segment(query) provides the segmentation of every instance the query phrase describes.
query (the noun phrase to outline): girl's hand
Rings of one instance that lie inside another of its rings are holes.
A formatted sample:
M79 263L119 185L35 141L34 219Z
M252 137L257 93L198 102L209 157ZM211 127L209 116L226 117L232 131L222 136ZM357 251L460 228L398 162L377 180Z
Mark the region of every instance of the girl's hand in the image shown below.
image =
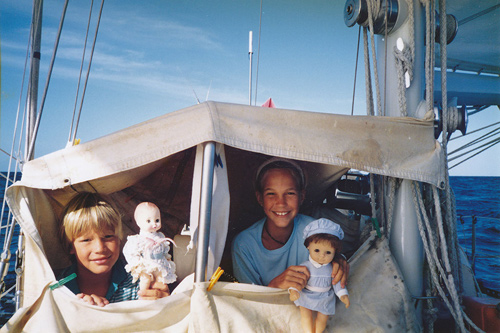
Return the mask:
M268 286L276 288L287 289L291 287L295 288L300 291L305 287L310 276L308 269L304 266L289 266L286 270L271 281Z
M140 299L143 300L154 300L169 296L170 295L169 286L161 282L155 281L149 289L143 290L139 290L138 293Z
M81 294L77 294L76 296L86 302L92 305L96 305L102 307L110 303L109 302L105 297L98 296L94 294L89 295L87 294L79 293Z
M332 269L332 285L334 285L340 281L342 289L343 287L344 289L347 285L347 280L349 272L349 265L347 261L343 256L339 255L333 259L332 264L333 268Z

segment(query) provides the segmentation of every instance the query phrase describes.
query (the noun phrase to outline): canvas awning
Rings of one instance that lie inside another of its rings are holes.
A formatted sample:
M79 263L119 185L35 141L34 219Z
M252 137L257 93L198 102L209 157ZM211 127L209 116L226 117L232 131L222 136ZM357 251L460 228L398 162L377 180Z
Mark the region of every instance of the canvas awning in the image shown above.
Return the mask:
M55 279L52 270L68 266L68 256L63 251L58 239L58 219L63 207L77 191L95 191L111 195L122 213L126 233L136 233L133 211L138 202L145 201L155 202L162 212L163 231L169 237L179 234L184 225L193 225L197 215L199 170L200 148L205 142L215 142L217 146L217 162L222 172L216 190L218 194L213 206L218 204L210 235L211 269L231 256L226 251L233 236L260 218L262 213L255 199L252 183L257 166L272 155L297 160L309 175L305 206L323 202L326 190L350 168L383 175L425 182L439 186L444 181L443 154L439 144L434 138L433 120L361 116L349 116L257 107L214 102L206 102L150 120L95 140L61 150L26 163L21 180L7 190L7 200L12 211L28 237L27 243L25 293L27 299L36 300L42 287Z

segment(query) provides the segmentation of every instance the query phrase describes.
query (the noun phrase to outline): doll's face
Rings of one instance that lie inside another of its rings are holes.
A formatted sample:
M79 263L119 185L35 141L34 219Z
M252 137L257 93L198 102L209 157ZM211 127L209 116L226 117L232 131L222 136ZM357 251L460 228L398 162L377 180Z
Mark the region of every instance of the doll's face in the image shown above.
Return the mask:
M323 265L332 262L335 255L335 250L328 241L319 241L317 242L311 242L307 248L309 251L311 258L318 263Z
M154 232L158 231L161 227L161 218L159 210L155 207L151 206L144 206L139 208L136 215L136 222L140 229L144 231L150 232Z

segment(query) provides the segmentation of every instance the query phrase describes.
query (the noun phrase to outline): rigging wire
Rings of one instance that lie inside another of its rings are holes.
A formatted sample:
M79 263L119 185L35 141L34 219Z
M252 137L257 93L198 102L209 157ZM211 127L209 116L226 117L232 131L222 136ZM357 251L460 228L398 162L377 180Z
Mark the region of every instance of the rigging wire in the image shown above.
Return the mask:
M448 168L451 169L455 167L476 156L483 152L499 143L500 143L500 138L497 139L492 141L491 141L486 144L479 147L478 148L478 149L488 144L490 144L490 145L476 153L465 159L457 163L450 167ZM472 150L466 153L456 157L449 160L450 161L458 157L460 157L467 154L472 152L473 151L478 150L476 149L474 150Z
M258 78L259 70L260 50L261 32L262 20L262 16L263 0L261 0L260 5L260 11L259 26L258 45L257 56L256 73L255 92L254 105L257 105L257 98Z
M102 0L98 18L93 42L89 61L87 70L86 77L82 94L79 110L76 123L75 128L71 142L74 142L75 140L79 124L82 109L84 100L89 76L95 48L95 46L98 34L104 4L104 0Z
M500 132L500 127L499 127L475 139L470 141L458 148L453 151L448 153L448 157L449 156L459 151L472 146L478 143L488 139L494 136Z
M496 123L491 124L478 129L473 131L468 132L464 135L458 136L450 139L449 141L450 141L465 137L465 136L470 135L477 132L493 126L496 125L500 124L500 122L496 122ZM470 116L470 113L469 114Z
M72 138L73 131L73 127L75 120L76 110L77 106L81 80L83 68L85 57L90 26L92 14L93 5L94 1L92 0L90 6L88 21L87 26L85 39L84 44L83 51L80 68L78 81L74 107L70 128L68 139L68 144L69 144L73 145Z
M12 160L16 159L16 166L20 165L20 160L14 157L15 143L18 136L18 128L21 111L21 106L28 64L28 60L30 57L30 43L33 33L33 29L36 25L32 22L29 33L24 66L19 99L17 108L12 140L11 150L10 154L6 152L2 149L2 152L6 153L9 157L8 168L6 176L4 176L5 180L5 184L4 189L7 189L10 183L13 183L17 175L17 166L14 170L14 177L12 180L10 177L12 165ZM8 229L9 227L13 230L14 226L9 220L11 220L10 214L6 217L6 221L4 224L4 218L6 203L6 199L4 195L2 205L0 219L0 227ZM11 242L9 238L10 231L5 233L3 244L2 258L9 250ZM21 123L21 130L19 134L19 138L22 137L25 117L23 116ZM20 154L22 141L20 138L19 143L18 154ZM3 276L0 276L0 284L3 283ZM40 8L34 8L33 11L40 10ZM38 15L33 16L38 18ZM25 111L24 115L26 115Z
M487 150L493 147L500 142L500 136L498 135L500 132L500 126L473 140L470 141L451 152L447 154L448 158L448 162L450 162L464 156L474 153L475 154L471 155L450 167L451 169L482 153ZM474 133L478 132L496 125L500 124L499 122L492 124L488 125L474 131L468 133L465 135L470 135ZM474 145L475 147L461 154L457 155L456 154L465 149L473 147ZM481 145L477 146L480 143L490 139L495 138ZM461 138L465 136L463 135L453 139ZM455 154L456 156L450 157Z
M498 4L472 15L458 21L458 25L460 26L464 25L464 24L476 19L479 17L484 15L498 8L500 8L500 4Z
M355 114L354 113L354 109L355 97L356 87L357 75L358 69L357 71L358 65L359 51L361 32L361 25L358 25L358 37L357 48L355 65L354 80L353 89L352 106L351 111L351 115Z

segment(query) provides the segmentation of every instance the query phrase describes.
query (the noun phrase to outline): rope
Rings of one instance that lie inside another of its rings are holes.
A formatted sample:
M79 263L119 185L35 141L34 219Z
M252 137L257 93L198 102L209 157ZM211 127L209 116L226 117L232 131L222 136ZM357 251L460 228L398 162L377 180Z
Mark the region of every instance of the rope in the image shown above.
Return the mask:
M424 5L426 17L426 37L425 60L425 68L426 90L426 110L433 110L434 106L433 96L434 72L434 29L431 29L431 26L435 26L433 10L431 12L431 7L434 8L434 0L421 0L421 3Z
M396 178L390 176L389 181L389 204L387 222L387 230L386 234L388 238L389 237L391 232L393 216L394 205L396 188L398 182Z
M376 92L377 108L378 114L381 114L381 100L378 71L376 55L374 35L373 18L372 13L376 10L377 4L375 0L367 0L368 17L370 34L370 38L372 51L374 77Z
M376 198L374 181L374 177L373 173L370 173L370 187L371 201L371 205L372 219L375 218L375 219L377 218L376 211Z
M365 79L366 99L367 115L374 115L373 93L371 85L371 73L369 55L367 28L365 27L363 29L364 49L364 53L365 75Z
M405 73L408 73L410 82L413 80L414 70L415 48L414 21L414 9L412 0L407 0L408 5L409 31L409 35L410 45L406 45L405 42L401 51L395 46L393 52L395 59L395 63L398 76L398 96L400 115L404 117L408 116L407 109L406 98L405 94L406 90L405 77Z
M406 92L405 77L405 71L409 74L410 78L410 82L413 78L413 60L412 56L411 47L403 47L403 50L401 51L396 47L394 47L394 54L396 61L396 68L398 76L398 91L399 105L401 116L406 117L407 115L407 108L405 92Z
M458 295L455 285L454 278L451 265L447 254L449 253L447 246L447 242L445 238L445 235L443 227L443 223L439 198L438 192L436 187L432 187L438 228L439 232L442 257L447 273L447 277L449 286L447 286L455 305L457 314L460 321L459 323L463 326L463 320L461 317L460 301ZM455 266L457 266L458 262L454 260ZM449 223L450 227L453 223ZM454 244L452 241L452 249ZM452 253L455 251L451 251ZM442 275L443 277L446 275ZM465 328L462 329L465 330Z
M423 206L423 200L419 189L417 189L418 184L416 182L412 182L413 199L417 213L417 224L422 239L426 257L430 267L431 276L435 287L450 311L456 322L458 322L458 316L453 305L449 301L441 285L435 270L437 269L444 278L445 275L443 270L439 264L439 261L433 236L432 236L430 224ZM424 221L426 224L426 228L429 232L427 237L424 226L422 222L422 216L424 217ZM449 282L447 279L442 279L449 291Z

